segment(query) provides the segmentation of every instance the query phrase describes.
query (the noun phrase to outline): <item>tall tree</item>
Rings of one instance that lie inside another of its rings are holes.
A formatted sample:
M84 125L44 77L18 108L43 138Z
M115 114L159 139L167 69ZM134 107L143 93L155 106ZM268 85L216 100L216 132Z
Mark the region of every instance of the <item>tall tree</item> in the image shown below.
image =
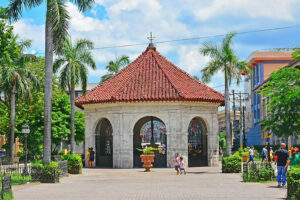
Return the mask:
M114 60L116 61L109 61L108 66L107 64L106 68L108 72L107 74L101 77L101 83L102 83L109 79L117 73L124 67L130 63L129 56L123 55L120 57L118 57Z
M45 91L44 116L44 152L43 163L50 163L51 157L51 121L52 99L53 59L54 50L59 49L64 40L68 34L68 30L70 17L66 9L66 0L45 0L47 9L46 13L45 40ZM18 20L22 14L22 10L23 6L28 9L39 6L45 1L42 0L10 0L8 14L13 20ZM91 8L91 6L94 2L94 0L75 0L70 2L75 2L78 6L79 10L83 12Z
M30 47L30 41L21 42L19 46L21 51L19 55L16 55L9 60L9 61L2 65L2 71L1 78L2 82L0 88L10 100L10 149L9 154L11 159L15 158L14 157L14 151L15 129L15 120L16 96L23 96L27 95L31 98L31 87L37 87L39 84L37 77L26 67L26 63L30 62L35 57L31 55L21 54L22 50L26 47Z
M75 125L74 121L75 117L75 85L81 85L84 95L87 88L87 84L88 68L96 69L96 65L94 60L92 57L90 50L93 49L93 43L90 41L85 39L81 39L72 44L72 41L70 39L66 39L64 44L61 49L57 52L58 58L55 60L53 68L55 73L60 70L60 75L59 79L60 83L60 87L65 90L68 89L70 97L71 105L71 153L75 153Z
M244 71L249 71L248 67L246 62L239 60L232 48L233 43L232 38L237 34L233 33L229 33L224 38L221 45L217 45L216 43L207 42L203 43L200 49L200 53L206 56L210 56L211 60L205 68L201 70L202 74L202 82L209 82L214 74L221 70L225 75L225 111L226 133L226 154L231 156L232 150L232 136L230 116L230 107L229 92L229 88L233 79L236 79L238 85L241 79L241 73Z
M270 101L267 105L268 113L266 119L262 120L261 123L262 126L265 131L270 131L276 135L282 137L283 135L286 139L286 142L288 142L287 138L295 134L300 134L300 73L300 69L294 68L289 67L287 68L282 68L277 71L271 73L271 79L265 85L260 94L266 97Z

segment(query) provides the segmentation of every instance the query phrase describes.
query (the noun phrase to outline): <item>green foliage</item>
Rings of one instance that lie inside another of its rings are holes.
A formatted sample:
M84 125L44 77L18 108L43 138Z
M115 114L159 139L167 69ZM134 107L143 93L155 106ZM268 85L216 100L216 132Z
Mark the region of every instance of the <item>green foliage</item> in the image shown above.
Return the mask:
M76 154L68 154L70 155L66 155L62 156L61 160L67 160L68 162L68 171L69 173L73 171L75 169L81 169L82 167L82 160L80 155Z
M241 172L241 164L242 160L240 156L236 155L234 155L227 157L223 157L222 162L222 173L237 173Z
M254 164L250 163L248 166L248 174L247 176L247 172L243 172L243 181L246 182L255 182L268 181L272 181L274 176L274 170L271 165L270 163L262 163Z
M143 152L143 155L152 155L156 152L153 151L157 151L162 150L160 148L146 147L143 149L136 148L138 149L136 150Z
M288 197L289 197L294 200L300 199L300 166L296 166L298 167L291 167L289 171L287 173L287 189Z
M262 128L266 131L272 130L273 133L278 136L285 136L285 137L293 135L295 133L299 134L300 126L300 69L292 68L282 68L277 71L270 73L271 80L266 83L266 87L262 89L261 94L271 100L267 105L268 109L268 113L267 118L261 121Z
M226 147L226 133L220 133L218 134L219 140L219 148L220 146L223 150L223 153L225 151Z
M300 61L300 50L299 49L294 52L292 54L293 59L297 61Z
M108 73L102 76L100 82L102 83L114 76L116 74L123 68L130 63L129 56L125 55L120 56L122 57L117 57L115 61L109 61L108 66L107 64L106 68L108 72Z
M249 158L249 152L242 152L241 155L242 157L246 157Z

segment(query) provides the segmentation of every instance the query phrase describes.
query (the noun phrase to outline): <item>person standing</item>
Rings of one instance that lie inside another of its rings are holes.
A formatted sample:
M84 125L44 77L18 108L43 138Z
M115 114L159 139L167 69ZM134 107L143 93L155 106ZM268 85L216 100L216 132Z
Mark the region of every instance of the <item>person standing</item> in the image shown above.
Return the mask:
M288 157L289 159L289 154L287 150L285 149L286 147L285 143L281 143L281 145L280 149L278 149L276 153L277 159L277 164L278 182L278 187L284 187L286 183L286 171L285 167L287 163Z
M254 163L254 153L253 148L255 147L251 146L249 150L249 159L247 163L248 165L250 162Z
M95 152L94 153L92 146L90 149L90 158L89 159L90 163L90 167L93 168L94 166L94 164Z
M300 165L300 156L295 153L297 153L295 149L292 149L291 151L291 155L288 160L285 166L285 169L286 171L289 165L292 167Z
M272 147L270 147L270 161L272 164L274 157L274 153Z

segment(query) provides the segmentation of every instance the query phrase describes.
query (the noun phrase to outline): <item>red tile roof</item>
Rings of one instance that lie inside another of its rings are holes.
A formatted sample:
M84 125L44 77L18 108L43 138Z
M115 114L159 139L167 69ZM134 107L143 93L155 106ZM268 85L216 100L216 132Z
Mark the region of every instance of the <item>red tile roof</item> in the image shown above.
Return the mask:
M224 96L220 93L214 90L203 83L197 80L176 66L155 50L155 47L148 47L139 57L113 77L112 78L97 86L93 89L87 92L86 96L81 96L76 99L76 105L80 107L85 104L90 104L112 102L156 101L187 101L210 102L218 103L224 106Z

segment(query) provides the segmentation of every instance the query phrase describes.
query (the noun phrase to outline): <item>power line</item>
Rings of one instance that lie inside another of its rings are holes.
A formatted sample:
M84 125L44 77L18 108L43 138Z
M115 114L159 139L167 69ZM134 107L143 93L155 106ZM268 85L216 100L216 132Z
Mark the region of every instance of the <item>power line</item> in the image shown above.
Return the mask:
M188 41L204 39L218 37L224 36L227 34L215 34L217 35L202 36L198 37L186 38L170 40L160 41L154 43L156 44L172 43L175 42ZM253 30L249 31L236 32L237 35L253 33L259 32L263 32L280 30L298 27L300 27L300 24L296 24L296 25L280 27L270 28ZM100 47L96 47L91 50L99 50L116 48L120 48L147 45L149 44L146 42L143 43L128 44L122 45L117 45ZM280 47L278 48L269 48L272 49L295 49L298 47ZM36 52L36 54L44 54L44 52Z
M218 37L224 36L227 34L215 34L217 35L202 36L198 37L186 38L170 40L160 41L154 43L156 44L169 43L176 42L187 41L204 39ZM260 32L272 31L286 29L298 27L300 27L300 23L296 25L289 26L270 28L264 29L260 29L248 31L236 32L236 34L240 34L238 35L244 34ZM92 50L98 50L114 48L119 48L137 46L146 45L149 43L143 43L130 44L122 45L109 46L101 47L97 47Z

